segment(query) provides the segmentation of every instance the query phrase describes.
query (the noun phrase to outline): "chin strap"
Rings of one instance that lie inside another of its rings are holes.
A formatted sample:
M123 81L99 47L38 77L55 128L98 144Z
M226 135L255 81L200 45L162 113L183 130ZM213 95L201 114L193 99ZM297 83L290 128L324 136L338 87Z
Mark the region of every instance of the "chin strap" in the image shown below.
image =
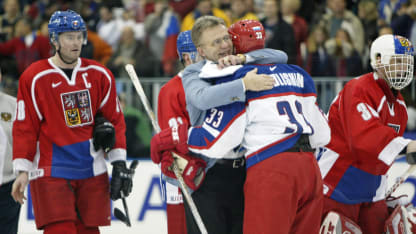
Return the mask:
M75 63L77 60L77 59L74 60L70 62L67 62L62 56L60 51L60 47L61 47L59 42L57 40L59 48L58 50L57 48L56 52L58 53L58 55L62 61L66 64L70 65Z
M57 50L58 55L62 61L66 64L70 65L75 63L77 60L77 59L74 60L70 62L65 61L65 60L61 55L60 50Z

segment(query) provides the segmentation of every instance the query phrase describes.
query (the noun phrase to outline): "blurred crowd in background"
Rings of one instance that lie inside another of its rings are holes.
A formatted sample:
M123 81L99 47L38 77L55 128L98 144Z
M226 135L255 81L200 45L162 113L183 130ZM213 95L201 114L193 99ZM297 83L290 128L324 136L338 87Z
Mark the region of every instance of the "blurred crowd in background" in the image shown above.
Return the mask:
M196 19L203 15L214 15L224 19L228 26L241 19L253 19L260 20L266 29L266 47L283 50L288 54L289 59L288 63L299 65L314 77L352 77L371 71L369 60L369 46L376 37L383 34L397 34L408 38L416 45L416 0L231 0L70 0L0 0L0 64L3 74L2 90L14 96L17 92L17 84L20 75L28 65L37 60L50 57L53 53L48 37L48 20L54 11L71 9L81 14L88 27L88 43L84 46L81 56L94 59L105 65L113 72L116 79L127 77L124 66L129 63L134 65L140 77L172 77L182 68L176 52L176 38L180 31L191 29ZM408 105L414 105L411 99ZM142 138L148 138L148 132Z
M144 77L168 77L177 73L180 68L176 52L176 37L180 31L191 29L196 18L205 15L213 15L223 18L228 25L241 19L256 19L261 21L266 29L267 42L266 47L284 50L289 55L289 63L296 64L304 68L313 76L349 77L354 76L370 71L369 60L369 45L378 35L392 33L404 36L416 44L416 0L248 0L114 0L110 1L98 0L0 0L0 64L7 82L4 86L10 87L13 95L13 87L22 71L32 62L50 56L52 52L48 42L47 23L53 11L71 9L80 13L88 25L88 41L81 56L97 60L110 68L116 77L127 77L123 66L128 63L134 64L138 73Z

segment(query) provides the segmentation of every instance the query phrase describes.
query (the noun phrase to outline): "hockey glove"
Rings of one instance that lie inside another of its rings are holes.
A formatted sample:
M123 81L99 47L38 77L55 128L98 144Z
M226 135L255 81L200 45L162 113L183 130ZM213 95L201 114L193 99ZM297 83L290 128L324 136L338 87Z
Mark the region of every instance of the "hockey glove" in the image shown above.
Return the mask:
M176 161L185 183L189 188L195 191L201 186L206 174L205 173L205 169L207 165L205 161L202 159L188 155L177 155L178 159L174 159L171 153L172 152L164 151L161 162L161 167L162 173L169 177L177 179L175 175L172 168L173 161L176 160Z
M177 127L173 127L162 130L161 132L153 136L151 143L151 158L154 163L159 164L162 159L162 152L165 151L175 150L181 154L187 154L188 152L187 140L188 136L188 124L182 124Z
M123 192L123 196L126 197L131 193L132 189L132 179L134 175L135 169L137 165L137 161L133 161L129 170L126 166L126 162L124 161L116 161L112 163L113 168L112 171L112 176L110 186L110 196L112 200L116 200L122 197L121 192L122 191Z
M114 147L115 141L115 130L112 124L99 113L95 115L95 123L93 131L93 142L94 148L97 152L101 147L106 153L108 152Z

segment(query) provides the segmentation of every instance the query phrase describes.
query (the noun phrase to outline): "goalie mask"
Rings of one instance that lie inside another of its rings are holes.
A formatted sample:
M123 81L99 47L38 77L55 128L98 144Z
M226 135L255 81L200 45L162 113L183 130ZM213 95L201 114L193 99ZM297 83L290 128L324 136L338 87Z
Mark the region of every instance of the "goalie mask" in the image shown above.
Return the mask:
M400 90L409 85L413 78L413 72L414 60L413 56L414 52L413 46L409 40L401 36L395 35L384 35L379 37L372 43L370 51L371 66L374 70L378 71L393 89Z
M237 54L245 53L257 49L261 49L265 47L265 31L263 25L259 21L253 20L241 20L229 26L228 32L232 39L233 44Z

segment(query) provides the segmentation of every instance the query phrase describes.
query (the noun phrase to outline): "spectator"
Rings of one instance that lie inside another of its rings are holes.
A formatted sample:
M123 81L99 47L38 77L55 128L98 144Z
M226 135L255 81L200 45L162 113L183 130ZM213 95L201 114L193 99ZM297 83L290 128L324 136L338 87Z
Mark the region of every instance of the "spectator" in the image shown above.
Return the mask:
M301 4L300 0L281 0L281 7L282 17L284 21L292 26L294 32L296 48L296 64L303 67L303 58L301 50L301 45L305 46L305 44L308 34L308 25L304 19L296 14L299 9Z
M229 25L230 27L231 21L229 18L225 13L225 12L215 7L213 7L213 3L209 0L198 0L198 3L195 10L186 15L187 16L183 19L181 27L181 31L184 31L191 30L194 24L195 20L202 16L208 15L212 15L220 18L224 20L226 24L227 28Z
M383 26L378 29L378 34L379 36L389 34L393 34L393 29L389 26Z
M111 58L108 63L109 68L114 74L116 78L123 77L129 77L125 69L125 64L132 64L136 68L140 75L145 76L154 76L155 74L154 64L155 62L152 57L150 50L140 41L135 40L134 36L134 32L132 28L127 25L122 31L119 45L113 56Z
M325 28L317 25L312 31L309 36L307 42L307 48L308 52L307 61L307 71L312 77L317 76L336 76L335 68L330 56L327 51L326 46L325 48L325 43L328 38L328 34Z
M378 20L377 3L373 0L364 0L359 2L358 7L358 15L365 29L364 33L364 50L362 58L363 66L365 70L364 72L371 72L370 59L370 46L372 42L378 35L378 29L377 24Z
M392 20L391 27L393 28L394 34L400 35L410 39L409 40L413 43L414 46L416 42L416 0L411 0L409 4L404 6L404 13L396 18Z
M403 4L404 4L409 0L381 0L378 4L379 24L379 25L383 25L385 24L389 25L391 24L393 19L395 19L398 15L401 8Z
M197 0L169 0L169 4L178 15L179 15L180 19L182 19L189 13L194 10L194 9L197 5Z
M229 19L230 17L232 23L245 19L257 20L258 21L259 20L257 16L254 13L250 11L247 4L246 5L246 0L233 0L231 4L231 11L229 11Z
M17 21L15 28L15 37L12 39L0 44L0 54L9 56L12 55L14 56L16 61L19 75L32 63L40 59L45 59L51 57L51 49L48 38L41 35L36 35L36 31L32 31L30 21L26 18L22 18Z
M377 29L378 14L376 9L377 7L376 2L373 0L362 0L358 5L358 15L364 28L365 28L364 34L365 47L368 47L371 43L378 36Z
M95 32L92 31L88 29L87 34L87 45L89 42L92 46L93 50L92 57L88 57L91 58L97 61L103 65L106 65L110 58L111 58L113 51L111 46L105 41Z
M163 68L162 69L164 75L172 75L176 72L175 67L177 60L176 43L176 39L179 33L180 23L177 17L173 11L168 5L167 0L155 0L155 11L146 18L145 23L145 31L149 41L150 48L155 57L157 61L161 63Z
M330 39L325 42L325 46L328 53L331 57L335 63L336 69L336 76L339 77L356 76L362 73L362 66L361 59L358 53L355 49L352 43L350 35L347 30L341 28L337 32L336 37Z
M322 26L326 27L326 29L329 33L330 38L334 38L341 27L348 28L354 34L351 34L351 40L354 47L360 55L363 53L364 47L364 32L363 27L359 18L350 11L346 9L346 5L345 0L328 0L327 5L330 11L323 16L319 23Z
M19 2L18 0L4 0L3 2L4 14L0 16L1 41L4 42L4 41L12 39L14 37L13 32L14 27L18 20L21 16Z
M279 14L279 8L277 0L265 0L264 3L264 9L263 9L265 17L261 21L266 31L266 47L279 50L282 50L287 53L288 57L288 63L292 64L296 64L296 48L294 31L291 25L287 23L283 20Z
M118 48L117 47L121 32L120 30L121 30L117 25L116 21L113 17L111 10L108 6L104 5L102 6L101 6L99 10L100 20L97 25L97 31L99 36L103 39L111 46L114 51Z

